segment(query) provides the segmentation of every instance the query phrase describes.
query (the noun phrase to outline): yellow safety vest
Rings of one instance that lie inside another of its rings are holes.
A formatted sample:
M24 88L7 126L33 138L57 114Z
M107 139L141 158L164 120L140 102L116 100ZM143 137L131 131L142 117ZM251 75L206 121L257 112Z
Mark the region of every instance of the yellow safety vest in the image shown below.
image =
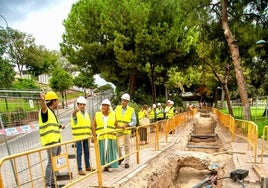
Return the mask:
M41 110L40 109L39 116L39 131L40 135L41 145L44 146L55 144L61 142L60 126L60 124L56 116L52 111L52 110L48 108L47 112L48 114L48 118L47 122L42 122Z
M115 113L113 112L109 112L108 117L106 128L105 129L103 116L102 112L96 112L95 118L96 122L96 132L97 136L98 134L102 135L98 137L100 139L98 140L111 139L115 140L116 138L116 132L105 134L101 134L105 132L116 130L115 123L116 119L115 117Z
M88 113L86 111L84 114L80 111L78 111L76 115L77 119L76 125L72 115L71 116L71 124L73 139L78 140L84 139L88 138L91 134L91 121Z
M165 113L166 111L166 117L169 119L173 117L174 117L174 107L166 107Z
M155 109L152 108L150 112L149 113L149 119L152 120L153 119L154 121L155 117Z
M139 120L145 117L146 111L147 110L140 110L138 114L138 118Z
M123 110L122 105L118 105L120 106L117 106L115 110L116 118L117 120L119 125L121 125L125 123L127 123L127 124L131 122L132 114L133 113L135 113L134 108L133 108L129 106L127 106L127 108L123 116L122 111ZM127 134L131 134L131 130L123 130L125 131L120 131L120 133Z
M156 114L157 118L164 118L163 108L159 109L160 108L156 108Z

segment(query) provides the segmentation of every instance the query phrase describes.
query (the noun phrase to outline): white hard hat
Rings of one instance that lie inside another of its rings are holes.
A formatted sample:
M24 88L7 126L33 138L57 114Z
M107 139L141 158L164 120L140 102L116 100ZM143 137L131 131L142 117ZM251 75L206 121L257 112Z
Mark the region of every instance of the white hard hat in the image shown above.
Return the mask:
M175 103L173 101L169 101L171 102L169 103L173 105Z
M109 99L104 99L101 104L103 105L104 104L111 106L111 103Z
M82 96L80 96L78 97L76 102L82 104L87 104L87 103L86 99Z
M168 100L167 103L170 103L171 101L172 100Z
M153 104L152 107L155 108L156 108L156 104Z
M130 101L130 97L128 93L126 93L122 95L121 99L128 100L126 101Z
M158 106L161 106L161 103L157 103Z

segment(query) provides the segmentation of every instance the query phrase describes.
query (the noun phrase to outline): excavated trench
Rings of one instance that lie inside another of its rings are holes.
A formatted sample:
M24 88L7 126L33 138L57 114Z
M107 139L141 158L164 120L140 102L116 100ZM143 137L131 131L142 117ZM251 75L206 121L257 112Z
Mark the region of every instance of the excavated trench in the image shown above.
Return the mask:
M193 120L180 128L177 142L171 147L163 152L158 156L148 163L146 168L145 168L129 181L123 185L121 183L120 187L140 187L161 188L165 187L174 188L192 188L204 187L208 185L219 188L224 187L222 182L212 181L224 176L226 164L230 164L232 160L231 156L223 155L217 155L217 153L223 151L223 144L217 133L217 121L209 109L199 111L195 116Z
M222 143L221 142L218 135L215 131L217 125L217 121L215 119L211 114L209 110L200 110L200 117L196 119L198 121L193 124L193 130L191 134L191 137L187 146L188 147L190 151L195 151L209 153L219 152Z
M199 116L193 124L192 131L187 147L189 151L206 153L209 154L214 154L223 150L222 143L219 136L216 132L217 122L212 114L209 109L200 109L199 112ZM214 186L221 187L216 180L215 182L213 181L223 174L223 165L221 161L217 161L211 163L203 169L198 168L189 164L184 167L180 168L180 171L178 175L177 182L178 187L192 187L196 188L201 187L206 185L210 186ZM192 180L196 180L195 182Z

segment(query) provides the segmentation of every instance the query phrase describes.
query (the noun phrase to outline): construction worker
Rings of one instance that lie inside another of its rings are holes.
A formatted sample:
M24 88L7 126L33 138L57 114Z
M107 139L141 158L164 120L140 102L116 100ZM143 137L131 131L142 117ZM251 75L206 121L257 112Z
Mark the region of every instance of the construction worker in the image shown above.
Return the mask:
M168 100L167 105L165 109L166 117L166 119L170 119L174 117L176 111L175 110L174 105L173 107L174 103L174 102L170 100ZM173 134L175 131L175 129L173 129L173 130L169 132L169 134Z
M82 149L84 152L84 157L85 167L86 171L91 171L95 170L91 168L89 160L90 159L89 142L89 137L91 134L91 122L90 117L86 109L87 100L82 96L81 96L77 98L76 103L77 105L72 114L70 120L71 118L71 124L73 139L79 141L76 141L76 157L77 161L78 173L80 175L86 175L82 168L82 161L81 163L82 157Z
M156 104L153 104L151 108L148 109L150 122L151 123L155 122L156 118Z
M145 104L145 106L144 104L139 112L138 111L139 126L148 125L150 124L150 122L148 110L148 105ZM148 144L147 135L147 127L140 127L139 129L140 141L140 145Z
M151 108L148 109L149 115L150 123L154 123L156 120L156 104L153 104ZM150 126L150 131L151 133L154 132L155 126L153 125Z
M157 121L163 120L164 118L165 111L161 104L162 103L157 103L156 113L156 117Z
M100 155L100 161L102 166L106 164L116 160L118 156L117 155L117 149L116 132L112 132L110 131L115 131L118 124L116 120L115 113L112 108L110 100L106 99L104 99L101 104L101 111L96 112L95 117L92 128L93 134L95 136L99 135L98 140ZM112 168L118 168L118 164L119 163L115 162L107 166L104 167L104 171L108 171L108 172L112 171ZM103 132L111 132L109 133L103 134L105 133Z
M134 109L135 108L130 107L128 104L130 100L130 97L128 93L126 93L121 96L121 105L119 105L115 108L116 118L118 122L118 127L122 129L123 131L120 133L124 135L125 145L125 155L128 155L130 152L130 140L131 130L125 130L125 128L135 126L136 124L136 115ZM129 163L130 157L128 156L126 157L125 158L125 168L129 168ZM121 146L120 148L119 146L119 158L123 157L122 156ZM122 158L119 162L119 166L122 163L123 159Z
M156 120L159 121L158 125L159 127L159 131L163 131L163 122L160 121L164 119L165 119L165 110L162 106L161 103L157 103L157 107L155 113L156 111Z
M56 93L52 91L50 91L45 94L43 92L40 94L41 102L41 109L39 113L39 129L41 144L43 146L47 146L59 143L61 142L62 138L60 131L61 127L64 130L65 126L61 124L57 116L54 111L57 109L58 103L58 97ZM45 173L46 188L59 187L58 185L55 185L54 174L52 167L52 157L55 156L59 155L61 152L61 147L58 146L47 150L48 160Z
M165 109L166 119L170 119L170 118L174 117L175 113L175 109L173 105L174 105L174 102L170 100L168 100L167 103L167 105Z

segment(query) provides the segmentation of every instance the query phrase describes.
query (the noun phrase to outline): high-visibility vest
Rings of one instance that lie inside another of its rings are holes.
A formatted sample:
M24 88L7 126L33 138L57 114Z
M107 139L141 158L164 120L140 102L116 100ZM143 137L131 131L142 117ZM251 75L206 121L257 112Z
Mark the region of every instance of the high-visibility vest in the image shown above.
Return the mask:
M156 108L156 117L159 118L164 118L164 115L163 108L158 109L160 108Z
M56 116L52 111L51 109L47 108L48 118L47 122L42 122L41 110L40 109L39 116L39 131L40 135L41 145L44 146L55 144L61 142L62 136L61 138L60 129L60 124Z
M174 107L173 106L171 107L167 106L169 107L166 107L165 111L166 113L166 117L169 119L173 117L174 117Z
M99 134L101 134L101 135L98 137L100 139L98 140L111 139L115 140L116 138L116 132L106 134L102 134L101 133L107 132L110 131L116 130L115 123L116 119L115 116L115 112L112 111L108 113L107 119L107 124L105 128L103 116L102 112L96 112L95 116L96 124L96 132L97 136Z
M145 117L146 111L147 110L142 110L144 109L140 110L138 114L138 118L139 120Z
M149 118L150 120L154 120L155 118L155 109L153 107L149 113Z
M71 124L73 139L78 140L84 139L88 138L91 134L91 122L89 114L87 112L83 112L79 111L76 113L77 121L76 119L76 125L72 115L71 116Z
M124 123L128 123L127 124L131 122L132 114L135 113L134 108L133 108L129 106L127 106L127 108L124 114L122 114L122 109L123 111L122 105L118 105L115 110L116 118L118 122L119 125L123 125ZM125 131L120 131L120 133L127 134L131 134L131 130L123 130Z

